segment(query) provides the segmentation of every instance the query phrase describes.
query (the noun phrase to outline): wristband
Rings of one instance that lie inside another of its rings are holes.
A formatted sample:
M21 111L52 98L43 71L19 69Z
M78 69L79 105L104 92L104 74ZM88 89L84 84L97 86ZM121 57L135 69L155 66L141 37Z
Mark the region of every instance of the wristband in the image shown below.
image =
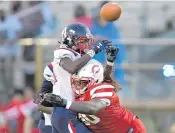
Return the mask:
M67 101L66 107L64 108L69 109L72 104L72 101Z
M111 62L107 61L107 65L112 66L114 65L114 62Z
M90 55L92 58L95 54L95 51L91 49L92 50L87 51L86 55L87 54Z

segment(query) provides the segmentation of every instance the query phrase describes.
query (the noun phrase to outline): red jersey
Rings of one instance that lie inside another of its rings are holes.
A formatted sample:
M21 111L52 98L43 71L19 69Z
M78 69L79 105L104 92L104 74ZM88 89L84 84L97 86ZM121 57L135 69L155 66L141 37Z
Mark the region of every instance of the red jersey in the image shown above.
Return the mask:
M114 90L114 86L108 83L101 83L91 88L83 95L76 100L81 101L89 101L92 99L101 99L106 101L109 103L107 107L100 111L94 116L95 115L91 115L79 114L79 118L83 121L85 125L89 127L89 129L93 131L95 133L126 133L131 127L132 129L132 122L134 118L135 120L135 115L130 111L122 106L121 106L120 102L119 97Z
M24 101L12 101L12 103L8 106L3 109L3 111L7 119L7 120L11 121L9 120L17 120L17 133L23 133L24 127L24 123L26 116L30 113L30 109L31 110L34 108L36 108L36 106L33 102L32 100L28 100Z
M0 133L10 133L10 128L6 125L4 126L0 126Z
M13 100L11 104L4 108L3 111L7 119L7 120L11 121L9 120L17 120L17 132L19 133L23 133L23 124L25 117L22 113L20 109L21 101L17 101Z

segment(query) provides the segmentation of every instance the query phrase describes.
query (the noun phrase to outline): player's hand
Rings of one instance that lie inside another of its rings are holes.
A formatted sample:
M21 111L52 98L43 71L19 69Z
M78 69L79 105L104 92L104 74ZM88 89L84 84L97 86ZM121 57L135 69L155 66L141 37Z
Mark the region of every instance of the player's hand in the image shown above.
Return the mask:
M59 96L60 95L56 95L51 93L48 93L44 94L44 95L43 99L54 106L59 107L65 107L67 103L67 101Z
M36 93L38 94L35 94L33 98L33 102L36 104L41 104L41 103L43 100L43 95L45 94L41 93Z
M102 51L102 50L107 48L111 46L112 46L112 42L107 40L103 40L103 41L98 42L93 45L93 49L95 52L95 54L97 54Z
M106 50L114 44L111 43L113 42L108 40L104 40L100 42L103 46L104 49Z
M95 43L93 46L93 49L95 53L96 54L100 53L103 49L103 44L102 44L98 42L99 43Z
M92 57L96 54L100 53L101 51L108 48L112 46L112 42L107 40L102 40L104 41L97 42L93 44L92 49L84 51L85 53L90 55Z
M118 48L114 46L109 46L111 47L106 48L107 60L107 61L111 63L115 62L116 59L119 51L119 48Z

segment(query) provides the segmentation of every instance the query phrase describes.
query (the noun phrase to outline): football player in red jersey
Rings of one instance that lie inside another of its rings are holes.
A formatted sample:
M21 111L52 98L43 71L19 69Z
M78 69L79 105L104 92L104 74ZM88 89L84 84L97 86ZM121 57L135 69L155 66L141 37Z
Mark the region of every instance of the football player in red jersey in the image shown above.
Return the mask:
M121 105L120 102L118 94L116 92L116 85L117 83L113 80L106 80L104 77L104 70L102 65L98 62L91 62L91 60L88 64L83 67L80 71L75 74L73 74L71 80L72 88L75 92L77 96L76 101L68 101L64 99L57 95L51 94L45 94L44 98L49 102L50 102L56 106L59 106L64 107L78 113L79 118L92 132L97 133L146 133L146 130L144 125L138 117L132 113L132 112Z

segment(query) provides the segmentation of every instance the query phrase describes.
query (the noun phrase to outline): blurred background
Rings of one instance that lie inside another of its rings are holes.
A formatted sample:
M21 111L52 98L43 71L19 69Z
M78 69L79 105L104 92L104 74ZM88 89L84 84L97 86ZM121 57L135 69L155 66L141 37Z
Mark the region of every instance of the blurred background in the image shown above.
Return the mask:
M12 2L1 1L0 4L0 133L38 133L37 126L40 117L40 113L36 108L32 101L33 94L40 89L43 78L42 74L44 67L53 60L53 52L58 46L57 42L60 38L60 31L68 24L75 22L80 22L86 24L91 30L94 36L98 38L102 38L112 40L114 44L120 48L119 56L116 62L114 76L120 83L123 89L120 93L122 103L138 115L142 119L146 126L149 133L175 133L175 71L175 2L166 1L156 2L138 2L116 1L123 7L123 12L119 20L109 23L100 19L99 14L100 7L106 2L102 1L56 1L52 2L48 1L10 1ZM104 52L93 57L103 63L105 63Z

